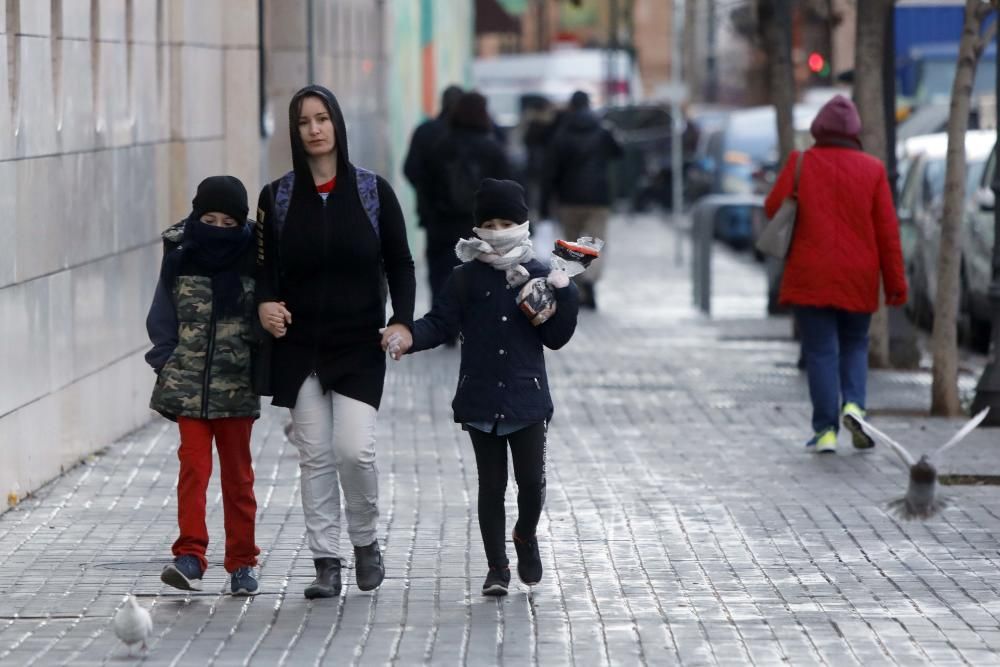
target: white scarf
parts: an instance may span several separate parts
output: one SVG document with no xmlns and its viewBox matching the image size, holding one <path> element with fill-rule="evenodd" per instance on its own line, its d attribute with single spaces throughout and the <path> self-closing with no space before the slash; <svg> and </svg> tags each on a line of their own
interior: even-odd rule
<svg viewBox="0 0 1000 667">
<path fill-rule="evenodd" d="M 524 284 L 531 275 L 522 265 L 534 257 L 532 243 L 529 238 L 530 232 L 529 221 L 519 225 L 501 230 L 477 228 L 472 229 L 478 238 L 462 239 L 456 244 L 456 255 L 461 261 L 466 262 L 477 259 L 491 265 L 497 270 L 505 271 L 508 284 L 514 287 Z"/>
</svg>

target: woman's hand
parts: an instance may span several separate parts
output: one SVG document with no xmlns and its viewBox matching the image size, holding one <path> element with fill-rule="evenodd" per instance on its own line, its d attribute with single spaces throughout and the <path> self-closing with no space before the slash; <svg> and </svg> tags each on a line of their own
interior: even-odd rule
<svg viewBox="0 0 1000 667">
<path fill-rule="evenodd" d="M 284 302 L 264 302 L 258 305 L 258 317 L 263 328 L 276 338 L 282 338 L 287 332 L 287 325 L 290 325 L 292 321 L 291 313 L 287 309 Z"/>
<path fill-rule="evenodd" d="M 412 347 L 413 341 L 411 332 L 405 325 L 399 324 L 394 324 L 379 330 L 382 335 L 381 344 L 383 351 L 387 351 L 392 358 L 397 361 Z"/>
</svg>

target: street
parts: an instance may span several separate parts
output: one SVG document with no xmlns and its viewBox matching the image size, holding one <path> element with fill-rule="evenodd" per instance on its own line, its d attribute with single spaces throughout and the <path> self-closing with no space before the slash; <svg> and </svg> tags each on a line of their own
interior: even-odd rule
<svg viewBox="0 0 1000 667">
<path fill-rule="evenodd" d="M 388 578 L 375 593 L 358 592 L 350 562 L 339 599 L 307 601 L 301 593 L 315 573 L 305 540 L 296 451 L 283 435 L 284 411 L 268 407 L 253 431 L 262 593 L 255 598 L 230 598 L 222 560 L 222 508 L 217 473 L 209 488 L 210 565 L 202 593 L 187 595 L 164 586 L 158 578 L 176 534 L 177 427 L 161 418 L 101 451 L 0 516 L 0 665 L 119 664 L 130 660 L 108 623 L 130 591 L 152 612 L 154 628 L 148 651 L 131 660 L 153 665 L 458 664 L 620 665 L 1000 664 L 999 490 L 996 486 L 947 486 L 952 506 L 929 522 L 901 522 L 887 515 L 884 505 L 904 492 L 908 475 L 886 448 L 856 453 L 844 432 L 836 456 L 810 456 L 802 445 L 810 435 L 808 394 L 787 319 L 767 319 L 764 271 L 746 259 L 715 249 L 713 319 L 702 317 L 691 305 L 690 265 L 673 265 L 674 232 L 656 216 L 616 217 L 611 225 L 597 311 L 583 311 L 574 341 L 547 357 L 556 413 L 549 432 L 546 506 L 538 529 L 545 575 L 533 592 L 513 580 L 509 597 L 496 600 L 479 594 L 486 566 L 476 518 L 476 468 L 469 438 L 451 418 L 450 402 L 458 376 L 458 350 L 441 348 L 390 363 L 378 425 L 381 516 L 379 538 L 384 547 Z M 931 451 L 964 422 L 927 418 L 931 379 L 928 371 L 873 371 L 868 380 L 871 421 L 916 452 Z M 941 472 L 1000 476 L 997 431 L 981 429 L 949 453 Z M 512 476 L 507 495 L 508 532 L 516 514 Z M 959 387 L 968 396 L 978 377 L 963 372 Z M 419 312 L 427 305 L 426 285 L 420 277 Z"/>
</svg>

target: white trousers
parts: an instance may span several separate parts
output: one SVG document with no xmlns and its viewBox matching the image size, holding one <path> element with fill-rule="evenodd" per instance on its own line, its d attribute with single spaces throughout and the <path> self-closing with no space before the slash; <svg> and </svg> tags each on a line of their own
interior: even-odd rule
<svg viewBox="0 0 1000 667">
<path fill-rule="evenodd" d="M 353 546 L 366 546 L 375 541 L 378 516 L 378 477 L 374 450 L 377 410 L 368 404 L 330 391 L 325 393 L 318 378 L 310 374 L 299 390 L 295 408 L 291 409 L 293 425 L 291 438 L 298 450 L 301 475 L 301 494 L 307 534 L 307 543 L 315 558 L 338 558 L 340 554 L 340 487 L 343 487 L 348 534 Z"/>
</svg>

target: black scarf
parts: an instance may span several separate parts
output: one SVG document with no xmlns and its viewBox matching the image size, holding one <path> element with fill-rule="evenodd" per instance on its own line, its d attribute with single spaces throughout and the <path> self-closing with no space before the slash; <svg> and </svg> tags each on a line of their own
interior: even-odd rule
<svg viewBox="0 0 1000 667">
<path fill-rule="evenodd" d="M 179 248 L 164 265 L 165 281 L 169 286 L 178 274 L 181 261 L 191 261 L 212 279 L 213 309 L 217 317 L 239 314 L 243 289 L 238 264 L 252 239 L 250 226 L 245 223 L 235 228 L 222 228 L 204 223 L 192 214 L 185 222 L 182 242 Z"/>
</svg>

